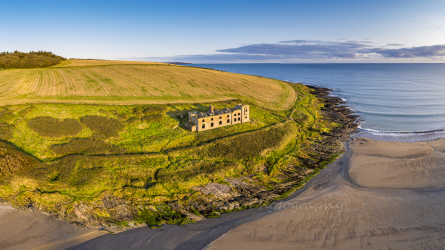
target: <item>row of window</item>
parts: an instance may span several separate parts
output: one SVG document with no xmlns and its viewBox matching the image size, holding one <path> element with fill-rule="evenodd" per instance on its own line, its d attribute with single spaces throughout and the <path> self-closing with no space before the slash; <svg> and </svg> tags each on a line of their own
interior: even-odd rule
<svg viewBox="0 0 445 250">
<path fill-rule="evenodd" d="M 240 121 L 240 117 L 236 118 L 234 118 L 234 122 L 239 121 Z M 206 128 L 205 127 L 205 124 L 202 124 L 202 129 Z M 212 122 L 210 126 L 213 127 L 214 127 L 214 123 Z M 219 125 L 222 125 L 222 121 L 219 121 Z M 229 120 L 228 118 L 227 123 L 230 123 L 230 119 Z M 246 118 L 247 120 L 247 117 Z"/>
<path fill-rule="evenodd" d="M 231 117 L 229 116 L 231 115 L 227 115 L 227 118 Z M 211 118 L 211 121 L 215 120 L 213 119 L 215 118 Z M 222 116 L 220 116 L 219 119 L 222 119 Z M 203 119 L 202 122 L 205 122 L 205 119 Z M 235 116 L 237 116 L 236 112 L 234 115 Z M 239 115 L 241 115 L 240 113 Z M 235 121 L 236 121 L 236 120 L 235 119 Z"/>
</svg>

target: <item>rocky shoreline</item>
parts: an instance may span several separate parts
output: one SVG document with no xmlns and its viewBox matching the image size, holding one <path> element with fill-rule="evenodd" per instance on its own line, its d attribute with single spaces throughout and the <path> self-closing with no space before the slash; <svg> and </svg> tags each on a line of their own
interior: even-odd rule
<svg viewBox="0 0 445 250">
<path fill-rule="evenodd" d="M 346 104 L 340 97 L 329 96 L 333 90 L 327 88 L 311 86 L 306 86 L 313 90 L 313 94 L 323 100 L 324 107 L 322 109 L 323 116 L 338 124 L 330 133 L 322 133 L 323 139 L 318 141 L 311 142 L 310 147 L 307 153 L 312 157 L 298 159 L 306 168 L 295 166 L 289 166 L 292 171 L 285 172 L 281 178 L 287 180 L 284 182 L 277 183 L 272 190 L 267 190 L 263 187 L 257 184 L 248 176 L 236 178 L 229 178 L 224 180 L 230 185 L 226 185 L 215 183 L 210 183 L 202 187 L 196 187 L 193 189 L 201 194 L 186 205 L 179 203 L 171 203 L 170 206 L 175 210 L 184 214 L 195 220 L 201 220 L 214 215 L 218 215 L 222 212 L 226 212 L 246 209 L 266 205 L 278 199 L 282 199 L 304 185 L 311 178 L 316 175 L 316 170 L 324 167 L 335 159 L 343 150 L 343 143 L 349 139 L 349 135 L 357 129 L 357 123 L 358 117 Z"/>
</svg>

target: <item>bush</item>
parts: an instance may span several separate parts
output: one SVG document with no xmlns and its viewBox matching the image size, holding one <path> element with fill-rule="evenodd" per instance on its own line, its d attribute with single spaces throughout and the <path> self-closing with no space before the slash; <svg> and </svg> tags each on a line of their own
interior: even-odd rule
<svg viewBox="0 0 445 250">
<path fill-rule="evenodd" d="M 224 175 L 229 172 L 229 170 L 235 169 L 239 167 L 239 165 L 233 162 L 191 162 L 185 167 L 180 166 L 183 168 L 181 170 L 175 169 L 161 169 L 156 176 L 156 181 L 163 183 L 176 183 L 181 182 L 188 181 L 198 176 L 205 176 L 211 179 L 218 177 L 218 175 Z"/>
<path fill-rule="evenodd" d="M 119 120 L 112 118 L 105 117 L 101 116 L 85 116 L 80 119 L 82 123 L 83 123 L 88 127 L 100 135 L 100 137 L 108 138 L 111 137 L 116 137 L 118 136 L 120 131 L 123 130 L 124 126 Z"/>
<path fill-rule="evenodd" d="M 96 155 L 103 155 L 118 154 L 125 153 L 127 150 L 112 145 L 108 143 L 101 141 L 90 139 L 72 139 L 69 143 L 63 144 L 53 145 L 50 147 L 52 151 L 59 155 L 63 156 L 71 154 Z"/>
<path fill-rule="evenodd" d="M 54 118 L 48 117 L 38 117 L 32 119 L 28 121 L 28 126 L 34 131 L 41 136 L 55 138 L 59 137 L 72 136 L 76 135 L 83 129 L 81 124 L 77 120 L 71 119 L 59 120 Z"/>
<path fill-rule="evenodd" d="M 14 126 L 9 124 L 4 123 L 0 123 L 0 139 L 3 140 L 11 140 L 13 136 L 14 128 Z"/>
<path fill-rule="evenodd" d="M 152 115 L 165 113 L 167 110 L 167 108 L 165 107 L 150 107 L 148 108 L 143 111 L 144 115 L 148 116 Z"/>
<path fill-rule="evenodd" d="M 158 122 L 162 120 L 164 116 L 165 115 L 161 115 L 157 114 L 159 115 L 154 115 L 146 116 L 142 118 L 141 119 L 142 122 L 148 122 L 146 123 L 154 122 Z"/>
<path fill-rule="evenodd" d="M 180 150 L 176 153 L 182 154 L 187 153 L 196 157 L 205 158 L 220 158 L 237 160 L 262 155 L 270 150 L 275 149 L 287 143 L 292 136 L 294 136 L 296 132 L 296 124 L 293 122 L 287 122 L 267 128 L 245 133 L 238 135 L 216 140 L 214 142 L 208 143 L 198 148 L 192 150 L 188 149 L 184 151 Z"/>
<path fill-rule="evenodd" d="M 0 69 L 15 68 L 35 68 L 46 67 L 58 64 L 62 61 L 67 60 L 64 58 L 56 55 L 50 52 L 42 51 L 25 53 L 16 51 L 14 52 L 4 52 L 0 53 Z"/>
<path fill-rule="evenodd" d="M 1 110 L 0 113 L 0 122 L 8 123 L 9 122 L 15 118 L 16 117 L 12 111 L 10 110 Z"/>
<path fill-rule="evenodd" d="M 13 145 L 6 142 L 0 142 L 0 176 L 6 175 L 27 169 L 29 169 L 39 164 L 38 160 L 33 157 L 26 154 L 22 152 Z"/>
</svg>

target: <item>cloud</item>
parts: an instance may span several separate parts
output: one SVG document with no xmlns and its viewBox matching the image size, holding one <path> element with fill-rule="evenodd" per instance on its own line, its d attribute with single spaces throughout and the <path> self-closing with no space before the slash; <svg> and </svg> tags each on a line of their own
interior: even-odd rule
<svg viewBox="0 0 445 250">
<path fill-rule="evenodd" d="M 246 45 L 238 47 L 217 50 L 218 53 L 207 55 L 189 55 L 159 58 L 140 58 L 144 60 L 163 61 L 177 61 L 205 63 L 230 62 L 284 62 L 312 61 L 346 59 L 389 58 L 408 58 L 445 56 L 445 45 L 439 45 L 392 49 L 385 47 L 376 47 L 371 41 L 358 41 L 348 40 L 335 42 L 331 41 L 307 40 L 290 40 L 274 43 L 263 43 Z M 393 43 L 388 43 L 387 47 L 396 46 L 403 46 L 403 44 Z"/>
<path fill-rule="evenodd" d="M 395 43 L 387 43 L 387 46 L 403 46 L 403 44 Z"/>
<path fill-rule="evenodd" d="M 292 40 L 288 41 L 283 41 L 276 43 L 253 44 L 235 48 L 223 49 L 217 51 L 234 55 L 261 55 L 266 58 L 275 58 L 280 57 L 292 59 L 321 59 L 344 58 L 352 59 L 360 57 L 360 50 L 364 48 L 371 48 L 373 47 L 366 42 L 355 41 L 335 42 L 331 42 L 312 40 Z"/>
<path fill-rule="evenodd" d="M 373 52 L 374 52 L 381 55 L 386 58 L 407 58 L 428 57 L 445 56 L 445 45 L 434 45 L 432 46 L 424 46 L 407 48 L 393 49 L 387 49 L 381 48 L 373 50 Z"/>
</svg>

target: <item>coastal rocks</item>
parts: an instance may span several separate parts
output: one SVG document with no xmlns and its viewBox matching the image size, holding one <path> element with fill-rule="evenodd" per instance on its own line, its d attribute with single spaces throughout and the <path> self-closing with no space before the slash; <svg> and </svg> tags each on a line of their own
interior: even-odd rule
<svg viewBox="0 0 445 250">
<path fill-rule="evenodd" d="M 217 197 L 222 199 L 227 198 L 225 199 L 230 198 L 237 195 L 237 194 L 233 192 L 229 186 L 223 184 L 213 183 L 209 183 L 203 187 L 197 187 L 193 188 L 193 190 L 203 192 L 201 193 L 207 194 L 211 194 Z"/>
</svg>

